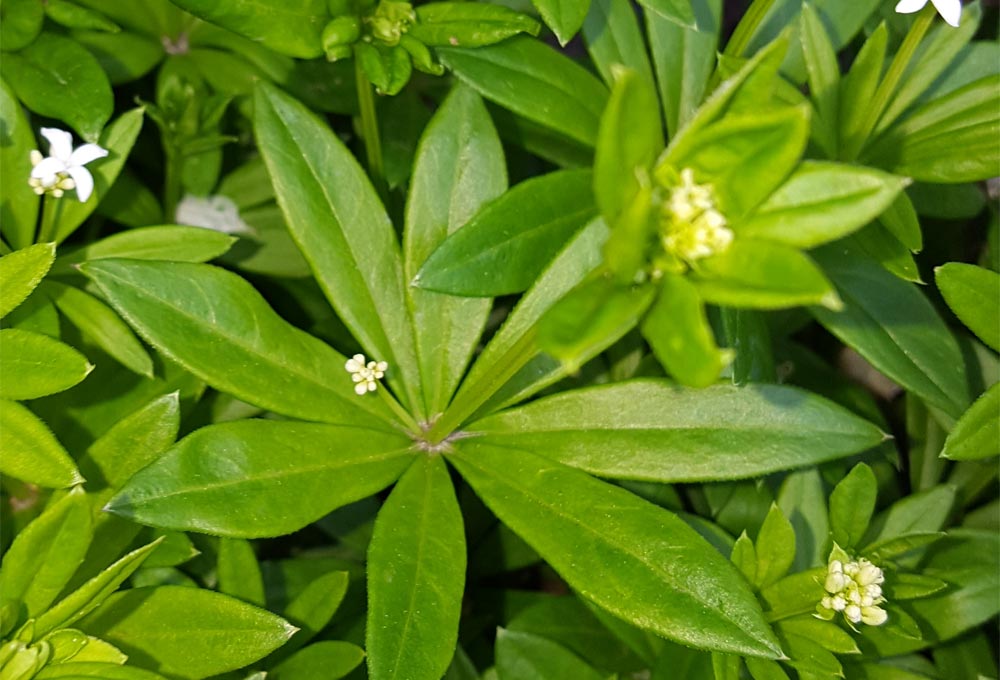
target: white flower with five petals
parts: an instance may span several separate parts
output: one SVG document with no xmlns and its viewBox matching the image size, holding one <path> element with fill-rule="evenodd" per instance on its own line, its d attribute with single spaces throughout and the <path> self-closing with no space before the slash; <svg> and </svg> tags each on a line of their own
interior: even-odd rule
<svg viewBox="0 0 1000 680">
<path fill-rule="evenodd" d="M 954 27 L 958 27 L 962 9 L 961 0 L 930 0 L 937 11 L 944 19 L 947 23 Z M 906 14 L 914 13 L 924 8 L 929 0 L 900 0 L 895 8 L 895 12 Z"/>
<path fill-rule="evenodd" d="M 366 357 L 362 354 L 356 354 L 345 362 L 345 369 L 352 374 L 352 380 L 355 384 L 354 388 L 357 395 L 363 395 L 369 392 L 373 392 L 377 389 L 378 381 L 383 378 L 388 366 L 387 362 L 381 361 L 366 361 Z"/>
<path fill-rule="evenodd" d="M 84 166 L 88 163 L 108 155 L 108 151 L 96 144 L 86 143 L 73 150 L 71 133 L 53 128 L 41 128 L 40 132 L 49 142 L 49 156 L 45 157 L 37 150 L 31 151 L 31 160 L 33 167 L 29 179 L 29 184 L 38 195 L 49 193 L 56 198 L 61 197 L 65 191 L 75 189 L 79 200 L 85 203 L 94 189 L 94 181 L 92 175 Z"/>
</svg>

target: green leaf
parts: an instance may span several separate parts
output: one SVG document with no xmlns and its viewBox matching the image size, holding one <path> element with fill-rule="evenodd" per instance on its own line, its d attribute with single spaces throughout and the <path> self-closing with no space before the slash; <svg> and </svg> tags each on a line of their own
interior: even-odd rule
<svg viewBox="0 0 1000 680">
<path fill-rule="evenodd" d="M 47 220 L 51 219 L 53 211 L 47 211 L 43 216 L 41 229 L 55 234 L 55 240 L 60 243 L 76 230 L 93 211 L 110 190 L 122 169 L 143 125 L 143 109 L 137 108 L 123 114 L 101 132 L 98 142 L 100 146 L 109 151 L 109 155 L 88 165 L 87 169 L 92 173 L 94 180 L 94 191 L 85 203 L 78 200 L 60 199 L 63 204 L 59 214 L 57 228 L 53 231 Z"/>
<path fill-rule="evenodd" d="M 59 257 L 59 271 L 67 271 L 69 266 L 89 261 L 112 258 L 122 258 L 146 260 L 163 260 L 195 263 L 206 262 L 226 253 L 237 240 L 234 236 L 209 229 L 195 227 L 166 225 L 136 228 L 117 233 Z"/>
<path fill-rule="evenodd" d="M 904 497 L 876 516 L 866 536 L 869 546 L 873 546 L 896 537 L 942 531 L 950 515 L 956 500 L 956 487 L 948 485 L 939 485 L 924 491 Z M 861 552 L 867 552 L 867 547 Z"/>
<path fill-rule="evenodd" d="M 85 482 L 74 462 L 46 425 L 26 407 L 16 402 L 0 401 L 0 472 L 26 482 L 49 488 L 62 488 Z"/>
<path fill-rule="evenodd" d="M 55 254 L 55 245 L 51 243 L 43 243 L 28 246 L 0 257 L 0 317 L 5 316 L 25 300 L 43 279 L 53 263 Z"/>
<path fill-rule="evenodd" d="M 883 21 L 872 33 L 859 50 L 849 71 L 840 83 L 838 120 L 839 124 L 840 158 L 846 159 L 855 158 L 861 146 L 868 140 L 862 138 L 863 128 L 870 111 L 868 104 L 873 100 L 882 76 L 888 38 L 888 31 Z"/>
<path fill-rule="evenodd" d="M 398 45 L 392 47 L 380 44 L 371 44 L 364 42 L 356 42 L 353 46 L 355 59 L 360 66 L 364 74 L 379 94 L 391 96 L 399 93 L 409 80 L 413 69 L 411 57 L 403 47 Z"/>
<path fill-rule="evenodd" d="M 4 375 L 0 389 L 0 398 L 17 400 L 34 399 L 66 390 L 82 381 L 94 368 L 85 357 L 72 347 L 46 335 L 14 328 L 0 329 L 0 344 L 3 348 L 0 358 L 0 374 Z"/>
<path fill-rule="evenodd" d="M 52 32 L 44 32 L 29 45 L 18 53 L 4 53 L 4 77 L 24 104 L 36 113 L 63 121 L 71 126 L 85 140 L 95 143 L 113 111 L 113 99 L 110 84 L 99 64 L 92 55 L 75 41 Z"/>
<path fill-rule="evenodd" d="M 734 543 L 730 559 L 733 563 L 751 584 L 755 583 L 757 576 L 757 560 L 756 551 L 753 543 L 744 531 L 737 539 Z"/>
<path fill-rule="evenodd" d="M 0 162 L 7 178 L 0 186 L 0 228 L 6 241 L 15 249 L 28 248 L 33 241 L 39 206 L 39 199 L 27 182 L 32 168 L 30 152 L 38 146 L 23 109 L 4 79 L 0 80 Z M 5 17 L 1 29 L 4 35 L 0 42 L 6 50 L 9 46 L 6 36 L 10 21 Z M 39 7 L 37 0 L 14 0 L 20 4 Z M 6 281 L 0 288 L 6 297 Z M 7 14 L 6 2 L 3 11 Z"/>
<path fill-rule="evenodd" d="M 284 617 L 299 628 L 299 632 L 284 646 L 278 654 L 288 654 L 300 648 L 326 627 L 341 604 L 347 591 L 349 582 L 349 573 L 344 571 L 331 571 L 312 580 L 289 604 L 283 613 Z"/>
<path fill-rule="evenodd" d="M 945 300 L 961 321 L 969 328 L 986 344 L 995 350 L 1000 351 L 1000 311 L 996 303 L 1000 296 L 1000 274 L 984 268 L 958 262 L 950 262 L 935 269 L 935 280 Z"/>
<path fill-rule="evenodd" d="M 159 540 L 128 553 L 61 600 L 38 618 L 35 624 L 35 636 L 41 636 L 52 630 L 68 626 L 99 606 L 142 564 L 145 559 L 159 544 Z"/>
<path fill-rule="evenodd" d="M 770 658 L 782 654 L 749 588 L 737 570 L 680 519 L 622 489 L 603 483 L 585 474 L 518 449 L 497 447 L 475 439 L 455 441 L 456 451 L 447 457 L 492 511 L 528 543 L 579 593 L 618 617 L 649 631 L 694 646 Z"/>
<path fill-rule="evenodd" d="M 907 193 L 900 193 L 892 203 L 879 217 L 879 223 L 912 252 L 919 252 L 923 247 L 923 237 L 917 212 L 913 203 Z M 957 190 L 961 191 L 962 185 L 924 185 L 924 187 L 932 186 L 945 192 Z M 962 198 L 967 198 L 968 194 Z"/>
<path fill-rule="evenodd" d="M 881 372 L 918 396 L 957 419 L 970 401 L 963 357 L 950 332 L 926 298 L 910 284 L 900 280 L 871 261 L 830 246 L 813 253 L 837 287 L 845 307 L 838 313 L 814 306 L 812 313 L 827 329 L 859 353 Z"/>
<path fill-rule="evenodd" d="M 36 677 L 39 680 L 56 680 L 60 679 L 73 680 L 81 680 L 87 678 L 95 678 L 99 680 L 167 680 L 161 675 L 133 666 L 123 666 L 116 663 L 92 661 L 71 661 L 44 667 Z"/>
<path fill-rule="evenodd" d="M 827 156 L 835 156 L 838 148 L 838 140 L 840 68 L 834 46 L 819 14 L 811 4 L 804 4 L 799 23 L 801 42 L 806 69 L 810 95 L 817 117 L 812 123 L 812 135 L 824 150 Z"/>
<path fill-rule="evenodd" d="M 589 0 L 532 0 L 546 24 L 552 29 L 561 45 L 565 46 L 569 41 L 581 28 L 589 10 Z"/>
<path fill-rule="evenodd" d="M 234 538 L 222 538 L 219 543 L 217 563 L 218 591 L 257 606 L 265 606 L 265 592 L 260 570 L 252 545 L 246 540 Z"/>
<path fill-rule="evenodd" d="M 411 284 L 419 288 L 459 295 L 487 297 L 520 292 L 528 288 L 561 248 L 595 213 L 591 184 L 591 173 L 586 170 L 567 170 L 549 173 L 520 183 L 484 207 L 461 228 L 449 236 L 423 263 Z"/>
<path fill-rule="evenodd" d="M 513 446 L 604 477 L 668 482 L 731 479 L 763 475 L 773 471 L 809 465 L 861 452 L 878 444 L 885 437 L 876 427 L 830 402 L 796 388 L 773 385 L 732 386 L 719 385 L 696 390 L 676 387 L 662 381 L 642 380 L 572 391 L 545 398 L 480 420 L 468 428 L 483 440 L 499 446 Z"/>
<path fill-rule="evenodd" d="M 789 632 L 812 640 L 820 644 L 825 650 L 838 654 L 859 654 L 860 650 L 851 635 L 838 625 L 834 623 L 820 620 L 810 614 L 781 621 L 778 625 L 782 631 Z"/>
<path fill-rule="evenodd" d="M 683 26 L 694 26 L 695 20 L 691 4 L 688 0 L 641 0 L 640 4 L 648 11 L 653 13 L 668 20 L 673 21 Z"/>
<path fill-rule="evenodd" d="M 84 558 L 92 537 L 91 509 L 81 487 L 76 487 L 58 501 L 50 505 L 18 535 L 4 555 L 3 566 L 0 570 L 0 586 L 4 599 L 23 604 L 26 618 L 33 618 L 46 611 L 72 576 Z"/>
<path fill-rule="evenodd" d="M 71 36 L 94 56 L 105 72 L 112 85 L 119 85 L 137 80 L 151 71 L 166 56 L 162 43 L 149 37 L 129 32 L 111 33 L 100 31 L 75 30 Z"/>
<path fill-rule="evenodd" d="M 459 85 L 444 102 L 425 132 L 418 148 L 407 204 L 403 251 L 405 278 L 411 281 L 419 267 L 448 236 L 460 228 L 487 202 L 501 195 L 507 187 L 503 150 L 488 114 L 479 97 L 470 89 Z M 490 300 L 463 299 L 409 287 L 408 293 L 412 303 L 417 352 L 424 389 L 424 399 L 429 412 L 436 413 L 444 409 L 463 375 L 484 327 L 490 308 Z"/>
<path fill-rule="evenodd" d="M 440 47 L 437 51 L 441 60 L 459 79 L 475 88 L 480 94 L 522 116 L 591 147 L 595 145 L 600 120 L 608 95 L 606 88 L 590 73 L 567 57 L 537 40 L 524 37 L 514 37 L 499 44 L 472 50 Z"/>
<path fill-rule="evenodd" d="M 45 5 L 37 0 L 5 0 L 2 9 L 2 26 L 0 32 L 0 43 L 4 52 L 12 52 L 22 49 L 36 39 L 42 29 L 45 15 Z"/>
<path fill-rule="evenodd" d="M 814 468 L 794 472 L 786 476 L 781 486 L 777 501 L 785 516 L 789 518 L 795 533 L 796 544 L 793 571 L 801 571 L 826 561 L 826 555 L 822 554 L 823 545 L 829 534 L 829 521 L 824 488 L 818 470 Z"/>
<path fill-rule="evenodd" d="M 788 571 L 794 562 L 796 545 L 794 529 L 782 511 L 776 504 L 772 503 L 771 507 L 762 525 L 755 542 L 757 561 L 757 568 L 754 583 L 759 588 L 765 588 L 781 579 Z"/>
<path fill-rule="evenodd" d="M 456 2 L 433 2 L 416 6 L 417 22 L 409 27 L 408 35 L 428 46 L 455 46 L 473 48 L 494 44 L 520 33 L 538 34 L 540 27 L 537 21 L 531 17 L 504 6 L 484 3 Z"/>
<path fill-rule="evenodd" d="M 498 680 L 547 680 L 555 678 L 573 678 L 577 680 L 602 680 L 603 676 L 579 657 L 564 647 L 544 637 L 530 633 L 500 628 L 497 632 L 495 657 Z"/>
<path fill-rule="evenodd" d="M 892 579 L 887 585 L 887 596 L 891 601 L 923 598 L 946 589 L 949 585 L 940 579 L 919 574 L 899 572 L 892 575 Z"/>
<path fill-rule="evenodd" d="M 235 275 L 209 265 L 132 260 L 106 259 L 81 264 L 81 270 L 96 283 L 103 295 L 141 335 L 164 354 L 218 389 L 265 409 L 300 418 L 328 422 L 348 422 L 384 430 L 393 418 L 382 400 L 359 398 L 354 392 L 349 372 L 343 370 L 345 358 L 322 342 L 288 324 L 277 315 L 247 282 Z"/>
<path fill-rule="evenodd" d="M 394 482 L 413 458 L 408 437 L 358 427 L 261 420 L 246 420 L 208 426 L 184 438 L 160 458 L 134 476 L 106 507 L 109 511 L 152 526 L 246 538 L 282 535 L 296 530 L 337 508 L 370 495 Z M 268 490 L 268 503 L 260 503 L 259 492 Z"/>
<path fill-rule="evenodd" d="M 255 0 L 177 0 L 176 6 L 200 18 L 246 37 L 281 54 L 304 59 L 312 59 L 324 55 L 321 37 L 322 30 L 330 19 L 325 0 L 299 0 L 293 3 L 261 3 Z"/>
<path fill-rule="evenodd" d="M 405 300 L 402 266 L 393 226 L 363 170 L 333 132 L 304 106 L 272 87 L 262 83 L 255 93 L 255 128 L 259 146 L 269 171 L 290 232 L 311 267 L 332 306 L 370 355 L 389 364 L 388 383 L 403 389 L 412 408 L 421 411 L 420 382 L 413 343 L 413 332 Z"/>
<path fill-rule="evenodd" d="M 352 643 L 337 641 L 320 641 L 301 650 L 267 672 L 267 680 L 337 680 L 345 676 L 361 664 L 365 657 L 365 651 Z"/>
<path fill-rule="evenodd" d="M 996 383 L 980 397 L 973 404 L 958 420 L 945 442 L 940 456 L 954 460 L 979 460 L 1000 454 L 1000 419 L 996 418 L 1000 410 L 1000 383 Z"/>
<path fill-rule="evenodd" d="M 788 676 L 778 662 L 763 659 L 747 658 L 745 661 L 747 668 L 753 680 L 788 680 Z"/>
<path fill-rule="evenodd" d="M 746 220 L 733 226 L 737 234 L 773 241 L 800 248 L 811 248 L 842 237 L 860 228 L 880 215 L 890 207 L 906 185 L 908 180 L 876 170 L 850 165 L 816 161 L 806 161 Z"/>
<path fill-rule="evenodd" d="M 610 99 L 601 120 L 594 164 L 593 185 L 597 204 L 608 223 L 614 225 L 618 216 L 633 202 L 642 182 L 650 182 L 646 170 L 651 167 L 664 146 L 664 142 L 654 85 L 634 71 L 617 66 L 613 70 L 615 80 Z"/>
<path fill-rule="evenodd" d="M 868 528 L 875 506 L 877 491 L 877 482 L 874 474 L 868 465 L 859 463 L 837 484 L 830 495 L 829 506 L 830 531 L 833 541 L 842 548 L 849 551 L 858 545 Z"/>
<path fill-rule="evenodd" d="M 806 255 L 792 247 L 768 241 L 737 237 L 724 252 L 702 260 L 692 272 L 692 280 L 702 298 L 709 303 L 742 308 L 774 309 L 799 305 L 818 304 L 830 308 L 839 308 L 840 302 L 832 286 L 823 273 Z"/>
<path fill-rule="evenodd" d="M 852 251 L 864 258 L 872 259 L 893 275 L 905 281 L 919 284 L 923 283 L 917 264 L 910 251 L 897 236 L 884 226 L 880 219 L 850 235 L 841 242 L 847 252 Z"/>
<path fill-rule="evenodd" d="M 71 29 L 92 29 L 111 32 L 119 32 L 122 28 L 101 13 L 64 0 L 47 0 L 45 7 L 46 15 L 54 22 Z"/>
<path fill-rule="evenodd" d="M 718 43 L 722 17 L 722 0 L 696 0 L 690 4 L 697 18 L 697 27 L 683 26 L 654 12 L 646 12 L 646 25 L 660 90 L 660 95 L 668 130 L 673 138 L 694 115 L 704 99 L 708 89 L 710 78 L 715 67 Z"/>
<path fill-rule="evenodd" d="M 77 625 L 80 629 L 113 644 L 129 655 L 131 661 L 172 676 L 192 680 L 236 669 L 258 660 L 283 644 L 297 629 L 274 614 L 223 595 L 202 589 L 179 586 L 163 586 L 151 588 L 137 588 L 113 595 Z"/>
<path fill-rule="evenodd" d="M 641 329 L 658 360 L 677 381 L 687 386 L 704 387 L 716 382 L 723 368 L 730 362 L 730 354 L 718 349 L 703 304 L 695 286 L 684 276 L 668 273 L 663 276 L 658 297 L 642 321 Z"/>
<path fill-rule="evenodd" d="M 146 350 L 128 326 L 112 309 L 95 297 L 77 288 L 53 281 L 47 281 L 42 283 L 42 290 L 49 298 L 60 312 L 89 339 L 93 341 L 104 351 L 134 372 L 148 378 L 153 378 L 153 362 Z"/>
<path fill-rule="evenodd" d="M 368 553 L 368 608 L 366 634 L 369 674 L 372 679 L 438 680 L 449 666 L 456 646 L 466 566 L 466 550 L 462 516 L 447 469 L 440 456 L 419 456 L 399 481 L 379 513 Z"/>
<path fill-rule="evenodd" d="M 655 82 L 642 35 L 636 15 L 630 4 L 616 0 L 595 0 L 590 3 L 590 8 L 582 28 L 582 33 L 589 55 L 605 83 L 610 85 L 613 81 L 612 70 L 613 65 L 619 64 L 637 72 L 640 78 L 651 85 Z"/>
</svg>

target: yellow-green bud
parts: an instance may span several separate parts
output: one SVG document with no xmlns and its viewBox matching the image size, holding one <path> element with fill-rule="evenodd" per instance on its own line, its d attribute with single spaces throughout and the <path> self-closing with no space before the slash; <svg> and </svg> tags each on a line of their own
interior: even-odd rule
<svg viewBox="0 0 1000 680">
<path fill-rule="evenodd" d="M 361 28 L 358 18 L 354 16 L 340 16 L 331 20 L 325 27 L 322 33 L 322 45 L 328 55 L 333 48 L 352 44 L 360 38 Z"/>
</svg>

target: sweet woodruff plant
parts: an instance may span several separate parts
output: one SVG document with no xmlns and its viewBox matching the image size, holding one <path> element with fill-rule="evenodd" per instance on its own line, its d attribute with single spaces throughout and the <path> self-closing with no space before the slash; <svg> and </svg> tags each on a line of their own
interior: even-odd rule
<svg viewBox="0 0 1000 680">
<path fill-rule="evenodd" d="M 997 455 L 1000 451 L 1000 284 L 996 211 L 983 183 L 999 174 L 1000 88 L 994 10 L 958 1 L 752 2 L 726 36 L 721 0 L 535 0 L 516 9 L 482 2 L 155 0 L 4 0 L 0 68 L 0 468 L 4 510 L 0 535 L 0 680 L 209 678 L 299 680 L 364 676 L 377 680 L 594 680 L 611 677 L 779 680 L 994 677 L 993 629 L 998 608 Z M 583 50 L 557 48 L 581 34 Z"/>
</svg>

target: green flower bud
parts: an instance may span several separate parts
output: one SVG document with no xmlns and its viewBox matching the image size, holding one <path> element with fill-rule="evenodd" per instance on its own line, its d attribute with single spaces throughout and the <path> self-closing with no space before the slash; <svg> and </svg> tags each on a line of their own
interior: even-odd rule
<svg viewBox="0 0 1000 680">
<path fill-rule="evenodd" d="M 444 67 L 434 61 L 430 51 L 423 43 L 409 35 L 403 35 L 400 39 L 399 45 L 408 52 L 411 58 L 413 66 L 420 71 L 434 75 L 442 75 L 444 72 Z"/>
</svg>

